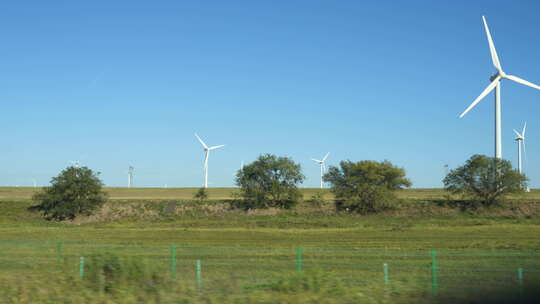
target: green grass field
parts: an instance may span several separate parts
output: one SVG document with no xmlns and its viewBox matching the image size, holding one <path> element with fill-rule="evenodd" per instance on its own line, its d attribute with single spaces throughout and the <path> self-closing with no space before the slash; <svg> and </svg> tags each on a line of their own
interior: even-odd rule
<svg viewBox="0 0 540 304">
<path fill-rule="evenodd" d="M 508 290 L 510 298 L 526 299 L 527 291 L 534 290 L 540 276 L 540 195 L 538 190 L 515 198 L 502 208 L 491 210 L 462 211 L 457 208 L 436 203 L 445 199 L 445 192 L 439 189 L 412 189 L 399 192 L 400 201 L 398 209 L 381 214 L 365 216 L 334 213 L 330 204 L 316 208 L 305 202 L 289 212 L 272 210 L 249 212 L 230 209 L 225 201 L 235 189 L 227 188 L 210 189 L 210 202 L 200 203 L 190 201 L 196 188 L 171 189 L 147 189 L 107 188 L 111 200 L 99 216 L 73 222 L 47 222 L 37 214 L 27 211 L 34 188 L 0 188 L 0 303 L 410 303 L 459 302 L 470 297 Z M 138 258 L 147 269 L 133 273 L 156 273 L 145 278 L 143 285 L 129 281 L 116 282 L 112 290 L 106 291 L 107 276 L 79 279 L 80 256 L 87 257 L 86 271 L 91 273 L 91 258 L 94 254 L 108 252 L 121 258 Z M 431 249 L 436 253 L 436 297 L 433 288 L 433 264 Z M 196 260 L 202 261 L 200 286 L 197 283 Z M 171 248 L 177 245 L 174 272 L 172 268 Z M 303 189 L 306 200 L 320 189 Z M 175 202 L 175 213 L 163 212 L 171 202 Z M 383 266 L 388 264 L 388 280 L 385 285 Z M 523 269 L 522 280 L 518 281 L 518 270 Z"/>
</svg>

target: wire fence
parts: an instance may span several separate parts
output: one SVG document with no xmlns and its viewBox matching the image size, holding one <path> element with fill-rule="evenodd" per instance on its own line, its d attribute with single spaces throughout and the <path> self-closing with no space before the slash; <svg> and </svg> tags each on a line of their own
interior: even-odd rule
<svg viewBox="0 0 540 304">
<path fill-rule="evenodd" d="M 36 242 L 0 241 L 0 273 L 46 272 L 61 268 L 76 273 L 83 278 L 85 274 L 85 257 L 101 253 L 113 253 L 119 256 L 136 257 L 174 279 L 183 279 L 192 280 L 201 289 L 207 281 L 219 279 L 231 279 L 249 282 L 253 284 L 263 284 L 274 278 L 287 274 L 319 271 L 330 273 L 351 284 L 366 282 L 377 282 L 388 286 L 410 282 L 422 285 L 435 295 L 444 288 L 474 288 L 504 286 L 518 290 L 530 282 L 540 282 L 540 251 L 532 250 L 390 250 L 355 248 L 323 248 L 317 247 L 273 248 L 215 247 L 194 247 L 177 245 L 163 246 L 152 246 L 133 244 L 121 244 L 99 245 L 80 242 Z"/>
</svg>

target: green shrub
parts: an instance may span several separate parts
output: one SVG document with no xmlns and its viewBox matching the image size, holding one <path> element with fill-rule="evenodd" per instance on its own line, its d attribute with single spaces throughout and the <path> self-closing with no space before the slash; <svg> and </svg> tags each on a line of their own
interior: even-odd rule
<svg viewBox="0 0 540 304">
<path fill-rule="evenodd" d="M 483 205 L 490 206 L 495 205 L 500 199 L 509 194 L 523 192 L 526 187 L 527 177 L 512 168 L 511 164 L 508 160 L 504 160 L 483 155 L 473 155 L 464 165 L 451 171 L 443 180 L 446 190 L 454 194 L 459 194 L 480 201 Z"/>
<path fill-rule="evenodd" d="M 99 173 L 95 173 L 90 169 L 86 167 L 68 167 L 61 172 L 58 176 L 52 178 L 50 187 L 46 187 L 33 196 L 33 200 L 39 203 L 38 205 L 31 207 L 31 209 L 41 211 L 44 216 L 50 220 L 58 220 L 73 219 L 78 215 L 90 215 L 106 201 L 106 195 L 102 190 L 102 182 L 98 177 Z"/>
<path fill-rule="evenodd" d="M 194 195 L 194 199 L 199 200 L 197 201 L 203 202 L 203 201 L 208 199 L 208 193 L 206 189 L 207 188 L 199 188 L 197 192 Z"/>
<path fill-rule="evenodd" d="M 339 168 L 331 166 L 328 172 L 324 175 L 323 179 L 331 184 L 333 193 L 336 199 L 336 209 L 345 211 L 363 213 L 361 214 L 378 212 L 388 208 L 392 201 L 396 199 L 394 191 L 404 187 L 408 187 L 412 184 L 405 176 L 405 170 L 395 166 L 388 161 L 379 162 L 373 161 L 362 161 L 358 162 L 342 161 Z"/>
<path fill-rule="evenodd" d="M 247 210 L 251 209 L 275 207 L 279 208 L 290 209 L 302 198 L 302 194 L 298 189 L 298 185 L 304 181 L 304 176 L 301 171 L 301 166 L 288 157 L 279 157 L 269 154 L 261 156 L 254 162 L 243 167 L 236 175 L 236 184 L 241 188 L 240 191 L 241 200 L 236 200 L 234 206 Z"/>
<path fill-rule="evenodd" d="M 322 191 L 319 191 L 312 195 L 309 201 L 309 203 L 313 206 L 317 207 L 321 207 L 325 203 L 324 194 Z"/>
<path fill-rule="evenodd" d="M 85 274 L 84 279 L 94 290 L 107 293 L 113 293 L 122 288 L 131 288 L 142 289 L 146 292 L 152 292 L 157 290 L 158 286 L 165 281 L 163 275 L 159 273 L 156 269 L 151 269 L 140 259 L 136 257 L 121 257 L 117 255 L 108 253 L 102 254 L 95 254 L 88 257 L 85 266 Z"/>
</svg>

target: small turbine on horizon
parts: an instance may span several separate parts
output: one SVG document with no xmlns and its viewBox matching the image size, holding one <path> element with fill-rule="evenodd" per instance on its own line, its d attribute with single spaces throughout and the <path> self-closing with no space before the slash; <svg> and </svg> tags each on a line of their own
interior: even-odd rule
<svg viewBox="0 0 540 304">
<path fill-rule="evenodd" d="M 212 149 L 213 150 L 226 146 L 225 145 L 211 146 L 212 147 L 207 146 L 201 138 L 196 134 L 195 135 L 196 137 L 199 141 L 203 147 L 205 155 L 204 162 L 204 168 L 203 166 L 204 174 L 204 188 L 208 188 L 208 163 L 209 153 Z"/>
<path fill-rule="evenodd" d="M 540 90 L 540 86 L 527 81 L 516 76 L 506 74 L 503 70 L 498 57 L 485 17 L 482 15 L 485 30 L 487 37 L 493 64 L 497 71 L 494 75 L 489 78 L 491 82 L 484 90 L 465 110 L 459 117 L 461 118 L 465 115 L 479 102 L 488 94 L 495 89 L 495 157 L 501 160 L 502 156 L 501 129 L 501 112 L 500 89 L 500 84 L 501 80 L 508 79 L 521 84 Z"/>
<path fill-rule="evenodd" d="M 133 184 L 134 167 L 133 166 L 129 166 L 128 171 L 128 188 L 131 188 Z"/>
<path fill-rule="evenodd" d="M 326 168 L 325 166 L 325 162 L 328 157 L 330 153 L 329 151 L 324 157 L 322 160 L 320 160 L 312 158 L 312 160 L 320 165 L 320 187 L 322 190 L 323 186 L 323 176 Z"/>
<path fill-rule="evenodd" d="M 513 130 L 516 135 L 515 141 L 517 142 L 518 146 L 518 170 L 520 174 L 523 174 L 522 157 L 522 150 L 525 157 L 526 159 L 525 139 L 525 134 L 527 123 L 525 122 L 524 126 L 521 133 L 520 133 L 514 129 L 515 130 Z M 527 193 L 528 192 L 530 191 L 528 187 L 525 189 Z"/>
<path fill-rule="evenodd" d="M 520 133 L 514 129 L 513 131 L 515 132 L 516 136 L 515 141 L 517 142 L 518 146 L 518 169 L 519 173 L 522 173 L 522 147 L 525 154 L 525 140 L 526 122 L 525 123 L 522 132 Z"/>
</svg>

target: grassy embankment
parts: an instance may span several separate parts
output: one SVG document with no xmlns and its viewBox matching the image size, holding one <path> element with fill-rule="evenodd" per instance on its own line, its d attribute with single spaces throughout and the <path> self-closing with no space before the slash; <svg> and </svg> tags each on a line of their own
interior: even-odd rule
<svg viewBox="0 0 540 304">
<path fill-rule="evenodd" d="M 457 297 L 467 297 L 466 293 L 443 292 L 451 286 L 461 289 L 472 282 L 485 282 L 485 288 L 505 278 L 514 288 L 516 268 L 525 267 L 529 283 L 533 275 L 532 269 L 540 270 L 540 258 L 536 252 L 540 247 L 540 190 L 514 198 L 505 207 L 462 212 L 460 208 L 445 204 L 445 193 L 439 189 L 413 189 L 399 192 L 400 201 L 395 209 L 378 215 L 363 216 L 334 213 L 330 203 L 315 207 L 306 202 L 289 211 L 272 210 L 248 212 L 230 209 L 226 201 L 234 189 L 209 189 L 211 201 L 203 203 L 189 201 L 196 189 L 142 189 L 108 188 L 111 200 L 98 215 L 70 223 L 51 223 L 28 211 L 33 188 L 0 188 L 0 231 L 1 249 L 0 302 L 11 303 L 85 303 L 168 303 L 211 302 L 267 303 L 326 302 L 330 303 L 359 302 L 387 303 L 428 302 Z M 160 279 L 143 288 L 132 282 L 119 283 L 115 292 L 105 291 L 103 286 L 96 289 L 95 283 L 77 278 L 78 257 L 106 251 L 122 256 L 137 256 L 161 274 Z M 428 251 L 433 249 L 437 250 L 440 266 L 440 294 L 437 299 L 431 296 L 431 258 Z M 176 281 L 170 278 L 170 245 L 179 245 Z M 195 282 L 194 261 L 203 260 L 204 284 L 199 290 Z M 295 248 L 304 248 L 304 274 L 296 274 L 297 260 Z M 383 284 L 382 263 L 390 264 L 390 285 Z M 304 189 L 306 200 L 319 189 Z M 63 242 L 60 259 L 56 242 Z M 179 246 L 212 247 L 190 249 Z M 257 286 L 258 274 L 264 284 Z M 76 288 L 71 287 L 69 280 L 73 280 Z M 463 282 L 456 281 L 461 275 Z"/>
</svg>

